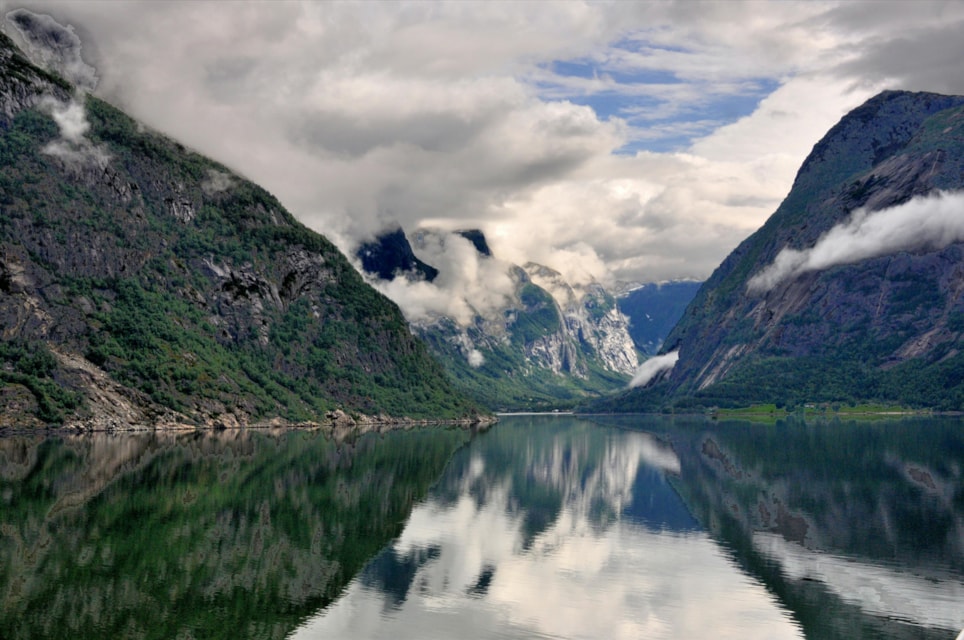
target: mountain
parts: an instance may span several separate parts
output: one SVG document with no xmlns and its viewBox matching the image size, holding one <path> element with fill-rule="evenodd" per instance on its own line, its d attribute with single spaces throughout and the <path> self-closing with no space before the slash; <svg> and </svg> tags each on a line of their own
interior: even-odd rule
<svg viewBox="0 0 964 640">
<path fill-rule="evenodd" d="M 478 253 L 485 257 L 491 257 L 492 253 L 489 247 L 486 239 L 482 231 L 477 229 L 466 230 L 458 231 L 457 234 L 470 241 L 473 245 Z"/>
<path fill-rule="evenodd" d="M 649 357 L 657 354 L 666 337 L 676 324 L 700 287 L 701 283 L 690 281 L 677 281 L 662 283 L 648 283 L 634 288 L 616 297 L 619 310 L 629 318 L 629 332 L 638 350 Z"/>
<path fill-rule="evenodd" d="M 448 372 L 455 385 L 488 407 L 502 410 L 559 408 L 624 386 L 637 364 L 637 352 L 629 335 L 627 317 L 618 310 L 615 298 L 597 282 L 574 286 L 553 269 L 530 262 L 522 266 L 504 263 L 514 288 L 509 299 L 497 310 L 479 311 L 468 325 L 449 317 L 440 317 L 411 323 L 413 332 L 425 341 Z M 406 240 L 407 253 L 400 261 L 410 265 L 417 259 L 414 252 L 430 243 L 445 244 L 444 232 L 420 229 L 415 236 L 415 250 Z M 454 232 L 470 242 L 482 261 L 495 260 L 484 235 L 480 230 Z M 384 268 L 394 262 L 366 263 L 362 265 L 374 278 L 397 272 Z M 382 236 L 372 244 L 402 246 L 398 240 Z"/>
<path fill-rule="evenodd" d="M 437 269 L 423 262 L 416 257 L 401 227 L 381 235 L 373 241 L 365 243 L 357 250 L 356 255 L 361 261 L 364 270 L 386 280 L 390 280 L 397 276 L 402 275 L 417 280 L 421 279 L 430 282 L 434 281 L 438 274 Z"/>
<path fill-rule="evenodd" d="M 471 326 L 463 327 L 448 319 L 413 325 L 413 329 L 429 346 L 461 388 L 486 406 L 501 410 L 541 410 L 570 406 L 580 400 L 623 387 L 637 365 L 636 351 L 627 330 L 627 320 L 616 308 L 615 299 L 600 285 L 593 283 L 583 288 L 568 284 L 559 273 L 541 265 L 527 263 L 524 268 L 515 266 L 511 272 L 516 284 L 514 301 L 502 310 L 501 316 L 495 319 L 478 316 Z"/>
<path fill-rule="evenodd" d="M 889 91 L 876 96 L 844 117 L 814 148 L 802 166 L 787 197 L 765 225 L 737 247 L 704 284 L 662 347 L 663 354 L 677 353 L 678 362 L 643 389 L 634 390 L 596 407 L 630 411 L 673 403 L 679 407 L 742 405 L 758 402 L 788 403 L 881 401 L 944 409 L 964 409 L 964 268 L 964 237 L 961 198 L 955 191 L 964 188 L 964 97 Z"/>
<path fill-rule="evenodd" d="M 164 422 L 228 426 L 262 419 L 322 420 L 333 410 L 417 417 L 455 417 L 473 413 L 475 405 L 456 392 L 420 341 L 412 336 L 398 308 L 371 288 L 328 240 L 304 227 L 267 192 L 217 164 L 142 126 L 105 102 L 74 90 L 68 82 L 31 64 L 5 35 L 0 34 L 0 359 L 0 425 L 61 424 L 107 427 Z"/>
</svg>

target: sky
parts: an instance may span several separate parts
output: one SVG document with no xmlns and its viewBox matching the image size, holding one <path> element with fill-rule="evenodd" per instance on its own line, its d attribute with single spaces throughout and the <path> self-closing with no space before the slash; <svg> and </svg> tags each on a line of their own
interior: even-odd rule
<svg viewBox="0 0 964 640">
<path fill-rule="evenodd" d="M 571 282 L 636 283 L 705 278 L 734 247 L 764 222 L 789 191 L 796 171 L 819 138 L 847 112 L 884 88 L 964 94 L 964 3 L 888 2 L 523 2 L 124 2 L 18 2 L 0 0 L 0 14 L 24 7 L 70 26 L 82 44 L 82 60 L 96 71 L 94 92 L 148 124 L 264 186 L 304 223 L 329 237 L 347 254 L 378 233 L 401 225 L 407 233 L 482 228 L 497 260 L 521 265 L 531 260 L 562 272 Z M 411 319 L 445 312 L 454 299 L 475 308 L 498 305 L 509 286 L 454 236 L 417 250 L 433 266 L 459 265 L 461 273 L 438 285 L 381 284 Z"/>
</svg>

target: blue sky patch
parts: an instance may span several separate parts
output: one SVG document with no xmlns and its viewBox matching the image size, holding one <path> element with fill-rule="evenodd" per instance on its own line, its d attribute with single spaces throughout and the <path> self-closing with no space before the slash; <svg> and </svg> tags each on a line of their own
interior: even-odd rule
<svg viewBox="0 0 964 640">
<path fill-rule="evenodd" d="M 684 150 L 695 140 L 710 134 L 717 128 L 734 122 L 752 113 L 763 99 L 779 87 L 777 79 L 762 77 L 720 81 L 680 79 L 672 70 L 644 69 L 629 71 L 607 68 L 606 60 L 581 59 L 556 61 L 541 68 L 548 74 L 532 84 L 545 100 L 563 100 L 592 108 L 599 119 L 622 118 L 630 127 L 630 140 L 616 153 L 631 154 L 639 151 L 666 152 Z M 625 42 L 626 48 L 639 47 L 639 43 Z"/>
</svg>

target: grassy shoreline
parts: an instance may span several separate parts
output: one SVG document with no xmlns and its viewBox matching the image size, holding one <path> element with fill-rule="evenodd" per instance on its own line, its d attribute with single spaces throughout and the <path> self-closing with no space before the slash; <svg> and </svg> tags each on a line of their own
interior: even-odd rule
<svg viewBox="0 0 964 640">
<path fill-rule="evenodd" d="M 900 416 L 935 415 L 942 413 L 929 409 L 914 409 L 906 406 L 868 403 L 851 406 L 834 403 L 807 403 L 807 404 L 789 409 L 785 407 L 779 407 L 774 404 L 762 404 L 736 408 L 719 408 L 710 410 L 706 413 L 713 419 L 728 419 L 765 420 L 791 417 L 812 418 L 884 418 Z"/>
</svg>

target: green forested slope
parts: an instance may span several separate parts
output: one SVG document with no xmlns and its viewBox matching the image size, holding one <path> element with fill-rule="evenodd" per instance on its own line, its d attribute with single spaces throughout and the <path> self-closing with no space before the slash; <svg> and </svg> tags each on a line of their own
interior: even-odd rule
<svg viewBox="0 0 964 640">
<path fill-rule="evenodd" d="M 293 420 L 318 419 L 332 409 L 417 417 L 454 417 L 472 413 L 475 407 L 451 388 L 439 366 L 410 333 L 397 307 L 368 286 L 330 242 L 297 222 L 269 193 L 213 162 L 141 126 L 110 105 L 93 97 L 69 96 L 47 74 L 28 65 L 0 35 L 0 97 L 14 114 L 0 121 L 0 377 L 0 424 L 18 425 L 99 420 L 114 424 L 167 419 L 229 424 L 278 416 Z M 81 138 L 67 139 L 51 116 L 71 102 L 81 108 L 90 126 Z"/>
<path fill-rule="evenodd" d="M 752 290 L 747 284 L 787 248 L 803 251 L 813 247 L 830 229 L 847 222 L 859 208 L 871 213 L 905 204 L 915 197 L 964 188 L 964 97 L 891 91 L 880 94 L 843 118 L 814 148 L 800 170 L 789 195 L 765 225 L 736 248 L 705 283 L 665 342 L 662 352 L 679 351 L 679 360 L 673 370 L 645 389 L 631 390 L 594 406 L 599 410 L 639 410 L 670 406 L 685 408 L 772 403 L 875 401 L 949 410 L 964 409 L 964 244 L 915 244 L 795 275 L 764 291 Z"/>
</svg>

